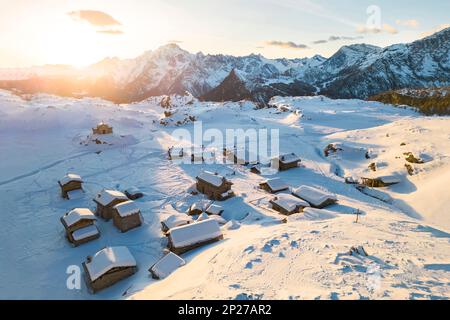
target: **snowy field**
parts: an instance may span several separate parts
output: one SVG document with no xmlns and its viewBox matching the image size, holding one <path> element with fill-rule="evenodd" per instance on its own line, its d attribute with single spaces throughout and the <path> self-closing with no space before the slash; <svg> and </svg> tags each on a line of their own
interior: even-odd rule
<svg viewBox="0 0 450 320">
<path fill-rule="evenodd" d="M 372 102 L 353 100 L 331 100 L 324 98 L 274 98 L 272 103 L 280 108 L 256 110 L 252 103 L 203 103 L 189 97 L 172 99 L 174 115 L 165 119 L 160 97 L 129 105 L 115 105 L 99 99 L 74 100 L 39 94 L 26 101 L 5 91 L 0 91 L 0 252 L 0 299 L 178 299 L 446 299 L 450 298 L 450 144 L 450 117 L 424 117 L 412 111 Z M 266 178 L 252 173 L 243 166 L 219 164 L 178 164 L 167 159 L 167 149 L 175 144 L 170 133 L 177 128 L 194 129 L 189 116 L 202 121 L 204 129 L 275 128 L 280 131 L 280 149 L 282 153 L 294 152 L 302 158 L 301 167 L 271 176 L 282 178 L 290 187 L 311 186 L 336 194 L 338 203 L 323 210 L 312 209 L 286 218 L 270 208 L 269 201 L 274 197 L 256 186 Z M 205 198 L 188 192 L 201 170 L 217 171 L 232 181 L 235 197 L 221 203 L 224 208 L 223 218 L 236 221 L 235 228 L 222 227 L 224 240 L 182 255 L 187 263 L 164 280 L 153 280 L 147 269 L 161 258 L 167 241 L 161 230 L 160 219 L 168 205 L 183 213 L 191 204 Z M 146 222 L 140 227 L 122 235 L 110 222 L 98 221 L 101 238 L 73 249 L 66 239 L 59 218 L 74 207 L 96 208 L 92 198 L 104 188 L 122 190 L 133 186 L 139 188 L 146 196 L 136 201 Z M 137 261 L 139 273 L 95 295 L 90 294 L 83 283 L 80 291 L 66 288 L 67 266 L 78 265 L 105 246 L 127 246 Z M 57 181 L 70 171 L 79 174 L 84 178 L 84 197 L 72 200 L 61 199 Z M 373 176 L 396 175 L 402 182 L 388 188 L 359 190 L 353 185 L 345 183 L 345 178 Z M 114 134 L 104 138 L 105 144 L 97 144 L 88 139 L 92 128 L 102 120 L 114 126 Z M 412 175 L 407 173 L 405 156 L 409 151 L 424 162 L 411 165 Z M 339 147 L 337 152 L 325 157 L 323 151 L 329 143 Z M 368 255 L 349 254 L 350 248 L 363 246 Z M 356 210 L 361 213 L 356 224 Z M 184 124 L 175 128 L 177 120 Z M 368 168 L 372 163 L 377 172 Z"/>
</svg>

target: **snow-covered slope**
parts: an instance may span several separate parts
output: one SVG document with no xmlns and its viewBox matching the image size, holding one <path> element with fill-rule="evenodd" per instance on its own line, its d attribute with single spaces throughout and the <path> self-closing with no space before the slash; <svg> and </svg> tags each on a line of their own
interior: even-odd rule
<svg viewBox="0 0 450 320">
<path fill-rule="evenodd" d="M 42 94 L 25 101 L 5 91 L 0 91 L 0 154 L 5 155 L 0 163 L 0 223 L 3 227 L 0 237 L 0 298 L 117 299 L 189 298 L 278 299 L 423 298 L 427 299 L 450 298 L 450 227 L 447 208 L 450 204 L 446 184 L 450 162 L 450 119 L 443 117 L 425 118 L 414 112 L 378 103 L 355 100 L 330 100 L 324 97 L 302 98 L 274 98 L 270 103 L 281 108 L 257 109 L 252 102 L 222 103 L 199 102 L 191 96 L 171 97 L 172 108 L 161 108 L 162 97 L 155 97 L 138 103 L 119 105 L 97 99 L 64 99 Z M 275 174 L 293 187 L 308 185 L 337 195 L 338 203 L 323 210 L 309 209 L 286 220 L 269 207 L 270 195 L 255 187 L 268 177 L 256 175 L 241 166 L 218 164 L 183 164 L 166 160 L 167 148 L 178 144 L 170 135 L 174 129 L 182 127 L 193 133 L 192 121 L 177 125 L 176 121 L 161 121 L 168 110 L 174 111 L 174 117 L 192 117 L 203 122 L 203 129 L 260 128 L 279 129 L 281 153 L 296 152 L 302 159 L 300 168 Z M 204 197 L 188 193 L 197 175 L 205 170 L 217 172 L 231 181 L 236 196 L 220 204 L 224 210 L 222 217 L 231 222 L 221 228 L 226 239 L 182 255 L 186 264 L 162 281 L 152 280 L 147 270 L 163 256 L 167 240 L 161 231 L 160 218 L 167 216 L 167 205 L 180 212 L 185 212 L 193 202 L 210 203 Z M 104 188 L 122 190 L 134 186 L 145 194 L 136 203 L 142 213 L 144 225 L 123 235 L 110 222 L 98 221 L 101 238 L 75 248 L 68 244 L 59 218 L 74 207 L 94 208 L 93 197 Z M 68 266 L 80 266 L 85 259 L 105 246 L 127 246 L 138 263 L 139 273 L 95 295 L 90 295 L 83 283 L 80 290 L 69 290 L 66 285 Z M 344 177 L 369 175 L 368 166 L 374 161 L 381 175 L 396 174 L 401 178 L 401 183 L 371 196 L 344 182 Z M 57 181 L 70 171 L 83 176 L 85 193 L 81 198 L 67 201 L 60 197 Z M 99 145 L 90 141 L 91 128 L 103 120 L 115 127 L 106 144 Z M 414 164 L 414 176 L 409 176 L 404 165 L 406 151 L 423 158 L 424 164 Z M 346 148 L 326 158 L 322 149 L 333 142 Z M 348 252 L 362 245 L 369 256 Z M 368 151 L 371 159 L 366 159 L 362 150 Z M 361 213 L 357 224 L 355 212 Z"/>
<path fill-rule="evenodd" d="M 446 195 L 435 190 L 445 190 L 445 186 L 450 177 L 449 155 L 446 147 L 449 143 L 448 118 L 419 118 L 398 121 L 383 126 L 361 131 L 349 131 L 332 135 L 327 138 L 338 141 L 346 141 L 347 145 L 362 146 L 370 140 L 374 140 L 373 147 L 370 143 L 369 151 L 371 156 L 367 161 L 357 163 L 352 166 L 352 174 L 362 176 L 371 174 L 368 164 L 373 162 L 377 168 L 376 175 L 383 176 L 395 174 L 407 177 L 408 182 L 384 191 L 392 197 L 394 204 L 412 216 L 427 220 L 450 230 L 450 216 L 448 207 L 450 199 L 450 192 Z M 405 159 L 410 152 L 417 158 L 425 163 L 410 163 Z M 408 176 L 405 165 L 411 166 L 412 170 L 411 176 Z"/>
</svg>

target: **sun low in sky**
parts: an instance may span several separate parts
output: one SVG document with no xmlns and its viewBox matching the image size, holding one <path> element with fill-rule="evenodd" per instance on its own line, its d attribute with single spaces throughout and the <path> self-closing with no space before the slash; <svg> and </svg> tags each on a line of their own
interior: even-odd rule
<svg viewBox="0 0 450 320">
<path fill-rule="evenodd" d="M 417 1 L 399 0 L 395 1 L 381 0 L 377 1 L 355 0 L 334 1 L 330 0 L 134 0 L 125 1 L 117 0 L 17 0 L 13 1 L 1 0 L 0 23 L 0 67 L 22 67 L 46 64 L 66 64 L 81 66 L 95 63 L 107 57 L 133 58 L 147 51 L 168 43 L 177 43 L 183 48 L 191 52 L 218 53 L 237 55 L 260 54 L 270 58 L 283 57 L 292 58 L 312 56 L 318 54 L 329 57 L 343 45 L 355 43 L 367 43 L 380 46 L 413 41 L 450 26 L 450 3 L 439 0 Z M 372 29 L 368 23 L 378 19 L 378 27 Z"/>
</svg>

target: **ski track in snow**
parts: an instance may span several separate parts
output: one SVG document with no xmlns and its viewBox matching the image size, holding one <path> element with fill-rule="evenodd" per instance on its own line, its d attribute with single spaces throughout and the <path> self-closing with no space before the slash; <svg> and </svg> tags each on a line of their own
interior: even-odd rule
<svg viewBox="0 0 450 320">
<path fill-rule="evenodd" d="M 5 179 L 0 182 L 1 223 L 5 231 L 0 234 L 1 263 L 0 298 L 103 299 L 157 299 L 166 298 L 207 299 L 364 299 L 369 298 L 432 299 L 449 298 L 450 226 L 447 215 L 437 214 L 443 205 L 449 205 L 444 188 L 432 192 L 441 194 L 429 209 L 422 206 L 435 180 L 448 173 L 450 155 L 448 118 L 424 118 L 411 111 L 355 100 L 330 100 L 322 98 L 274 98 L 274 105 L 288 105 L 300 114 L 278 112 L 274 109 L 254 110 L 252 103 L 196 103 L 179 109 L 204 121 L 204 128 L 279 128 L 281 152 L 295 152 L 303 158 L 301 168 L 277 174 L 293 188 L 303 184 L 326 189 L 338 195 L 339 203 L 323 213 L 300 214 L 289 217 L 287 224 L 281 224 L 282 217 L 268 207 L 269 195 L 254 187 L 264 179 L 239 166 L 216 164 L 189 165 L 172 163 L 166 159 L 166 149 L 174 144 L 169 135 L 176 127 L 163 127 L 158 124 L 163 112 L 156 99 L 119 107 L 98 101 L 66 99 L 48 96 L 26 102 L 17 101 L 7 93 L 1 93 L 0 108 L 3 101 L 9 130 L 0 130 L 1 136 L 16 138 L 15 120 L 18 128 L 36 121 L 33 110 L 44 110 L 38 132 L 20 135 L 22 145 L 35 145 L 34 157 L 20 159 L 20 172 L 11 157 L 2 163 Z M 182 211 L 203 197 L 189 195 L 187 191 L 201 170 L 218 171 L 232 180 L 236 197 L 222 203 L 226 219 L 240 220 L 242 226 L 236 230 L 223 230 L 226 240 L 183 254 L 187 264 L 162 281 L 151 280 L 147 270 L 162 254 L 167 240 L 161 235 L 159 218 L 164 206 L 169 204 Z M 103 188 L 123 189 L 136 185 L 146 196 L 137 201 L 145 221 L 142 227 L 124 234 L 119 233 L 110 222 L 98 221 L 101 238 L 73 249 L 67 242 L 59 218 L 70 209 L 79 206 L 94 209 L 93 196 Z M 66 267 L 80 264 L 103 246 L 127 245 L 138 261 L 139 273 L 95 295 L 89 295 L 83 283 L 81 290 L 67 290 Z M 373 160 L 380 166 L 380 174 L 403 172 L 404 181 L 399 186 L 379 191 L 395 199 L 391 204 L 359 192 L 354 186 L 345 184 L 343 175 L 368 175 L 367 165 Z M 102 146 L 76 144 L 91 128 L 93 119 L 111 121 L 116 134 L 132 135 L 120 145 Z M 68 171 L 79 173 L 84 179 L 84 198 L 67 201 L 61 199 L 57 182 Z M 328 144 L 337 142 L 356 147 L 365 146 L 376 155 L 373 159 L 348 158 L 345 153 L 325 157 L 322 150 Z M 404 160 L 397 159 L 405 151 L 430 155 L 432 160 L 419 168 L 416 176 L 408 177 L 404 170 Z M 348 255 L 350 247 L 364 245 L 369 257 Z M 57 131 L 50 125 L 46 132 L 46 116 L 61 124 Z M 0 150 L 14 154 L 14 145 L 0 143 Z M 362 211 L 359 224 L 354 224 L 356 208 Z M 46 154 L 46 163 L 38 164 L 39 151 Z M 428 141 L 423 141 L 418 134 L 428 129 Z M 50 111 L 44 108 L 47 103 L 55 107 Z M 182 126 L 192 132 L 193 124 Z M 400 147 L 400 142 L 408 142 L 407 147 Z M 25 108 L 14 108 L 20 102 Z M 413 201 L 417 194 L 421 200 Z"/>
</svg>

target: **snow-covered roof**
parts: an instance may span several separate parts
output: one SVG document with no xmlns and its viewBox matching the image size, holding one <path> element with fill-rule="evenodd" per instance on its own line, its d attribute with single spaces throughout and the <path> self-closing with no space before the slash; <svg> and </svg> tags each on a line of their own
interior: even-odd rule
<svg viewBox="0 0 450 320">
<path fill-rule="evenodd" d="M 210 218 L 208 214 L 205 212 L 203 212 L 203 213 L 199 215 L 196 221 L 202 221 Z"/>
<path fill-rule="evenodd" d="M 179 157 L 183 156 L 184 152 L 185 152 L 183 147 L 175 147 L 170 149 L 170 152 L 172 156 L 181 156 Z"/>
<path fill-rule="evenodd" d="M 293 190 L 292 193 L 296 196 L 308 202 L 312 205 L 315 206 L 319 206 L 323 203 L 328 200 L 332 200 L 337 201 L 337 199 L 336 195 L 323 191 L 319 189 L 307 186 L 300 186 L 300 187 Z"/>
<path fill-rule="evenodd" d="M 222 185 L 225 179 L 225 178 L 219 175 L 217 175 L 211 172 L 205 171 L 203 172 L 197 176 L 197 180 L 198 179 L 202 180 L 214 186 L 219 187 Z"/>
<path fill-rule="evenodd" d="M 390 184 L 396 184 L 401 182 L 401 178 L 398 176 L 393 175 L 389 176 L 376 176 L 372 175 L 370 176 L 362 179 L 366 179 L 379 180 L 383 182 L 383 183 Z"/>
<path fill-rule="evenodd" d="M 70 173 L 66 175 L 60 180 L 61 185 L 63 185 L 63 186 L 71 182 L 83 182 L 81 176 L 76 174 Z"/>
<path fill-rule="evenodd" d="M 192 217 L 182 213 L 177 213 L 179 214 L 175 214 L 171 215 L 162 221 L 162 222 L 167 228 L 171 229 L 180 226 L 188 224 L 192 222 L 194 222 L 193 221 Z"/>
<path fill-rule="evenodd" d="M 220 225 L 223 225 L 227 223 L 227 220 L 226 220 L 222 217 L 219 215 L 211 215 L 210 214 L 209 219 L 214 219 L 212 220 L 218 221 L 216 222 Z"/>
<path fill-rule="evenodd" d="M 218 222 L 212 219 L 208 219 L 203 221 L 174 228 L 170 230 L 170 236 L 172 244 L 176 248 L 183 247 L 206 241 L 220 237 L 222 234 Z"/>
<path fill-rule="evenodd" d="M 79 222 L 82 220 L 96 220 L 95 216 L 91 210 L 86 208 L 76 208 L 66 213 L 63 217 L 63 219 L 67 226 L 70 227 Z"/>
<path fill-rule="evenodd" d="M 97 124 L 97 128 L 100 127 L 106 127 L 110 128 L 111 126 L 106 123 L 102 121 L 103 122 L 101 122 Z"/>
<path fill-rule="evenodd" d="M 77 241 L 99 234 L 99 232 L 98 228 L 94 225 L 89 225 L 89 226 L 79 229 L 73 232 L 72 235 L 73 239 Z"/>
<path fill-rule="evenodd" d="M 231 153 L 230 151 L 230 155 L 234 156 L 237 158 L 238 162 L 244 163 L 248 162 L 249 163 L 255 164 L 258 163 L 258 158 L 259 158 L 257 153 L 252 152 L 246 148 L 247 149 L 241 148 L 243 149 L 234 149 Z"/>
<path fill-rule="evenodd" d="M 206 213 L 213 215 L 220 215 L 223 211 L 223 207 L 219 205 L 213 204 L 207 208 Z"/>
<path fill-rule="evenodd" d="M 273 192 L 277 192 L 285 190 L 289 188 L 289 187 L 284 181 L 279 178 L 273 178 L 275 179 L 270 179 L 263 182 L 263 184 L 267 184 L 269 187 Z"/>
<path fill-rule="evenodd" d="M 190 206 L 189 211 L 192 212 L 196 210 L 202 211 L 203 213 L 203 207 L 204 209 L 203 203 L 199 202 L 196 202 L 194 203 Z"/>
<path fill-rule="evenodd" d="M 309 203 L 294 196 L 289 194 L 279 194 L 275 199 L 271 201 L 287 211 L 290 212 L 294 211 L 297 207 L 310 207 Z"/>
<path fill-rule="evenodd" d="M 109 271 L 114 268 L 127 267 L 132 267 L 136 266 L 136 261 L 130 252 L 127 247 L 108 247 L 103 249 L 98 252 L 92 257 L 91 261 L 86 263 L 86 267 L 89 273 L 90 279 L 94 281 Z"/>
<path fill-rule="evenodd" d="M 262 166 L 261 164 L 253 164 L 255 165 L 251 165 L 250 168 L 251 169 L 255 169 L 259 171 L 260 172 L 261 172 Z"/>
<path fill-rule="evenodd" d="M 400 177 L 396 176 L 382 176 L 377 178 L 382 181 L 384 183 L 389 184 L 393 184 L 400 183 L 401 181 Z"/>
<path fill-rule="evenodd" d="M 124 200 L 128 200 L 128 199 L 125 194 L 119 191 L 113 190 L 103 190 L 97 195 L 96 200 L 98 202 L 102 205 L 105 206 L 109 205 L 112 202 L 117 199 Z"/>
<path fill-rule="evenodd" d="M 137 206 L 135 202 L 130 200 L 130 201 L 123 202 L 118 204 L 114 206 L 114 208 L 118 213 L 120 216 L 121 217 L 125 217 L 130 216 L 134 214 L 136 214 L 140 212 L 140 210 Z"/>
<path fill-rule="evenodd" d="M 235 220 L 231 220 L 227 223 L 226 223 L 224 227 L 228 230 L 234 230 L 239 229 L 241 225 L 240 224 L 240 223 Z"/>
<path fill-rule="evenodd" d="M 339 214 L 336 212 L 328 210 L 308 207 L 309 208 L 304 208 L 303 212 L 300 214 L 296 214 L 289 216 L 288 221 L 319 221 L 328 220 L 336 218 Z"/>
<path fill-rule="evenodd" d="M 281 155 L 278 157 L 279 161 L 285 164 L 296 162 L 300 162 L 301 160 L 301 158 L 294 153 L 289 153 L 291 154 L 287 154 Z"/>
<path fill-rule="evenodd" d="M 186 264 L 185 263 L 185 262 L 182 258 L 175 254 L 171 252 L 170 252 L 166 255 L 155 264 L 151 267 L 151 272 L 160 279 L 164 279 L 168 276 L 178 268 Z"/>
<path fill-rule="evenodd" d="M 228 190 L 228 191 L 221 194 L 221 197 L 224 199 L 229 197 L 233 195 L 234 194 L 232 190 Z"/>
<path fill-rule="evenodd" d="M 126 190 L 127 193 L 131 195 L 135 195 L 141 193 L 140 189 L 136 187 L 132 186 L 134 187 L 131 187 L 127 189 Z"/>
</svg>

